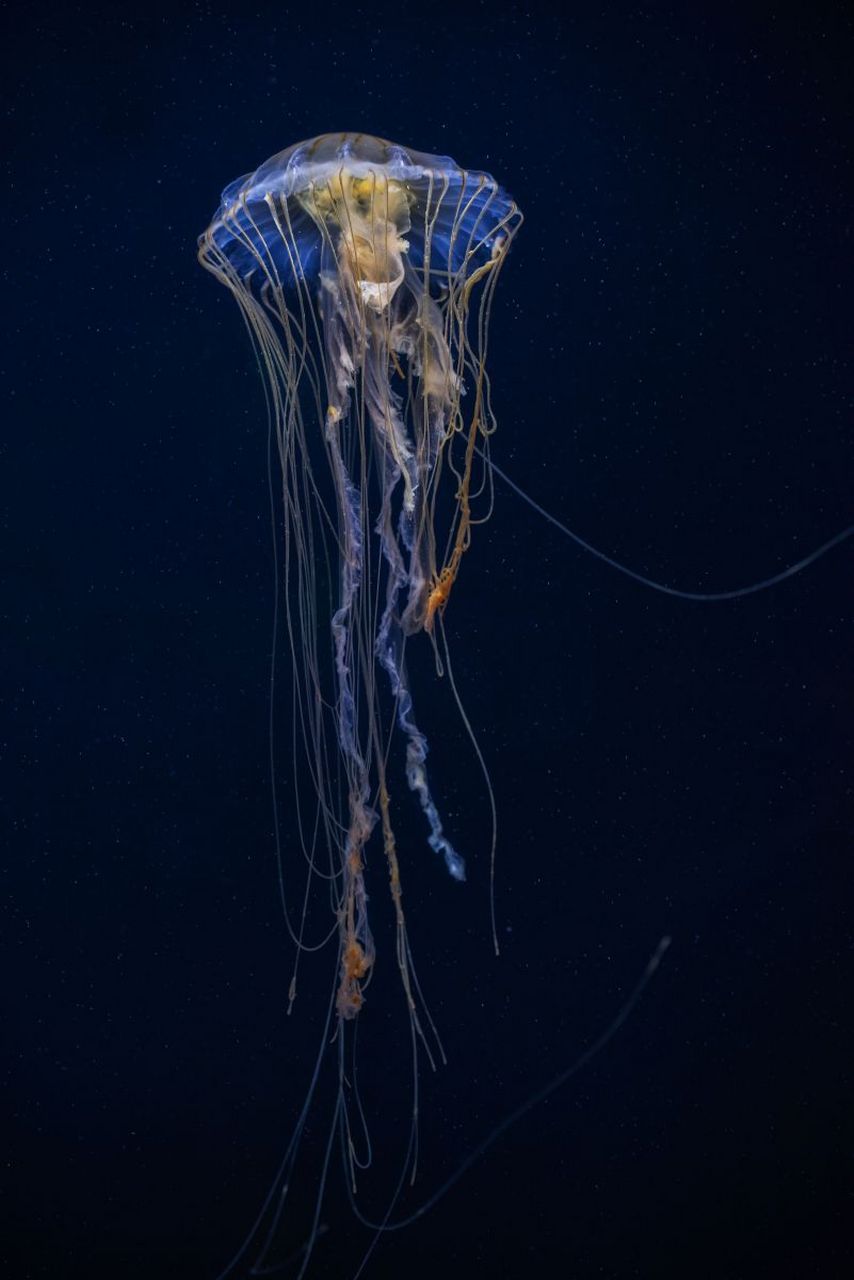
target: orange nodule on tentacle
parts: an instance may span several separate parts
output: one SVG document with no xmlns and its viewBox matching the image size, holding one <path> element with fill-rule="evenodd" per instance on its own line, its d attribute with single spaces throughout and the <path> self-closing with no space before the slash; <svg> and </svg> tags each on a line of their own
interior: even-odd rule
<svg viewBox="0 0 854 1280">
<path fill-rule="evenodd" d="M 354 938 L 347 944 L 342 959 L 342 971 L 348 978 L 359 979 L 364 977 L 370 967 L 370 962 L 364 950 Z"/>
<path fill-rule="evenodd" d="M 367 974 L 371 966 L 371 960 L 363 948 L 355 939 L 351 937 L 344 949 L 341 961 L 341 979 L 336 998 L 336 1007 L 340 1016 L 346 1019 L 351 1019 L 356 1016 L 364 1002 L 360 982 Z"/>
<path fill-rule="evenodd" d="M 451 568 L 446 567 L 437 577 L 427 599 L 424 628 L 428 633 L 432 631 L 435 616 L 437 612 L 442 615 L 447 604 L 451 589 L 454 581 L 455 575 Z"/>
</svg>

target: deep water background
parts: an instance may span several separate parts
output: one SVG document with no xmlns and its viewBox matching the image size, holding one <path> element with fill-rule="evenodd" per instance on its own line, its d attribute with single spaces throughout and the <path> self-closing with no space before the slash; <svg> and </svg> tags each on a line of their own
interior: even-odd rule
<svg viewBox="0 0 854 1280">
<path fill-rule="evenodd" d="M 851 522 L 852 19 L 847 5 L 818 3 L 792 19 L 766 5 L 516 5 L 158 4 L 6 5 L 3 83 L 7 93 L 3 474 L 2 1075 L 1 1275 L 20 1279 L 214 1278 L 241 1240 L 266 1190 L 299 1107 L 316 1044 L 332 957 L 306 966 L 293 1016 L 284 1016 L 292 960 L 277 901 L 266 741 L 272 584 L 263 394 L 235 305 L 195 263 L 195 244 L 225 183 L 291 142 L 329 130 L 362 129 L 495 173 L 527 214 L 496 294 L 491 352 L 499 464 L 552 513 L 637 570 L 692 590 L 734 587 L 782 569 Z M 499 484 L 494 519 L 476 534 L 447 615 L 458 682 L 495 783 L 500 815 L 497 885 L 500 960 L 489 942 L 485 792 L 445 683 L 436 683 L 426 643 L 409 655 L 433 743 L 432 782 L 471 877 L 453 884 L 431 856 L 406 789 L 396 791 L 413 953 L 450 1062 L 422 1078 L 423 1152 L 413 1207 L 517 1104 L 579 1055 L 613 1017 L 664 933 L 674 945 L 631 1021 L 583 1073 L 512 1128 L 425 1219 L 380 1245 L 365 1274 L 374 1277 L 822 1278 L 851 1275 L 852 543 L 777 588 L 734 604 L 694 605 L 652 594 L 582 554 Z M 375 1213 L 400 1153 L 406 1105 L 406 1024 L 393 983 L 379 975 L 361 1024 L 362 1081 L 382 1171 L 363 1193 Z M 350 1280 L 368 1238 L 351 1220 L 335 1164 L 312 1276 Z M 304 1241 L 329 1111 L 317 1107 L 278 1257 Z M 378 854 L 376 912 L 386 911 Z"/>
</svg>

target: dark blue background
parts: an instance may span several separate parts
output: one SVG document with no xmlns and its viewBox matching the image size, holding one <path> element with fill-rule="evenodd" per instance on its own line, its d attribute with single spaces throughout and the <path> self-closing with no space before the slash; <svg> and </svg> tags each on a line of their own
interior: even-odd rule
<svg viewBox="0 0 854 1280">
<path fill-rule="evenodd" d="M 512 7 L 500 1 L 474 5 L 138 4 L 7 7 L 11 193 L 7 197 L 4 458 L 3 971 L 3 1275 L 19 1277 L 213 1277 L 243 1237 L 270 1181 L 306 1084 L 333 957 L 308 966 L 292 1018 L 284 1016 L 291 960 L 275 890 L 266 735 L 272 580 L 262 391 L 235 306 L 195 264 L 195 243 L 227 182 L 293 141 L 329 130 L 363 129 L 491 171 L 515 194 L 527 218 L 497 291 L 491 356 L 499 428 L 494 458 L 552 512 L 632 567 L 686 588 L 732 587 L 775 572 L 851 522 L 852 24 L 845 5 L 819 3 L 793 20 L 763 5 Z M 436 685 L 426 643 L 410 654 L 433 742 L 432 781 L 471 876 L 462 888 L 435 865 L 405 790 L 398 793 L 408 912 L 418 969 L 450 1063 L 423 1080 L 424 1150 L 414 1207 L 510 1109 L 577 1056 L 611 1019 L 663 933 L 674 946 L 630 1023 L 582 1075 L 515 1126 L 423 1221 L 381 1245 L 366 1274 L 376 1277 L 839 1277 L 851 1274 L 851 544 L 776 589 L 735 604 L 697 606 L 656 596 L 584 556 L 500 486 L 494 520 L 476 534 L 447 615 L 458 682 L 497 789 L 499 961 L 488 940 L 485 791 L 445 685 Z M 406 1124 L 406 1042 L 399 996 L 379 977 L 363 1020 L 363 1082 L 384 1173 L 364 1190 L 368 1209 L 381 1205 Z M 312 1275 L 348 1280 L 366 1237 L 349 1218 L 336 1165 Z M 326 1112 L 318 1108 L 281 1253 L 303 1241 Z"/>
</svg>

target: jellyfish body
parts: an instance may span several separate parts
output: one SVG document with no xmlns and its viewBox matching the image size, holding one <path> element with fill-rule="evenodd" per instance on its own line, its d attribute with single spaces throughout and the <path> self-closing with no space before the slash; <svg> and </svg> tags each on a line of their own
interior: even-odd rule
<svg viewBox="0 0 854 1280">
<path fill-rule="evenodd" d="M 488 437 L 494 428 L 485 363 L 489 310 L 495 282 L 522 214 L 491 176 L 363 134 L 332 134 L 290 147 L 226 188 L 216 215 L 199 242 L 199 261 L 232 291 L 253 339 L 263 371 L 282 476 L 287 628 L 294 671 L 295 729 L 312 795 L 312 809 L 299 811 L 309 875 L 330 886 L 337 933 L 336 1010 L 343 1021 L 358 1014 L 375 960 L 365 888 L 365 849 L 379 823 L 398 932 L 396 958 L 413 1016 L 417 1020 L 402 905 L 400 868 L 386 781 L 386 765 L 396 726 L 405 746 L 405 776 L 426 817 L 428 841 L 455 879 L 464 879 L 464 862 L 446 833 L 426 775 L 427 741 L 417 722 L 405 662 L 406 639 L 421 630 L 435 636 L 471 535 L 474 499 L 487 485 Z M 305 912 L 293 932 L 304 947 Z"/>
</svg>

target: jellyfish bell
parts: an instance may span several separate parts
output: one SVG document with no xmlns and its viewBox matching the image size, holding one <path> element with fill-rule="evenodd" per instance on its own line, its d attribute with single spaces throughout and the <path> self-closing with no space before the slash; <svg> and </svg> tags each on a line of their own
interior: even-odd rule
<svg viewBox="0 0 854 1280">
<path fill-rule="evenodd" d="M 438 659 L 443 615 L 474 525 L 489 514 L 489 436 L 495 428 L 486 363 L 490 307 L 497 278 L 522 217 L 517 205 L 490 175 L 365 134 L 338 133 L 295 144 L 225 188 L 217 213 L 199 241 L 199 261 L 228 288 L 240 306 L 264 376 L 274 444 L 281 467 L 282 561 L 287 638 L 294 674 L 294 765 L 299 835 L 308 882 L 283 906 L 298 956 L 319 949 L 311 890 L 333 907 L 337 978 L 329 1015 L 339 1018 L 338 1052 L 343 1055 L 344 1028 L 361 1010 L 378 955 L 367 914 L 366 849 L 379 827 L 397 936 L 393 954 L 417 1042 L 430 1049 L 405 926 L 400 862 L 387 781 L 388 762 L 399 738 L 403 774 L 427 822 L 426 840 L 456 880 L 464 879 L 464 862 L 446 833 L 427 775 L 428 742 L 418 724 L 406 666 L 407 645 L 420 630 L 429 633 Z M 348 1126 L 344 1065 L 339 1066 L 339 1124 Z M 336 583 L 323 580 L 327 564 Z"/>
<path fill-rule="evenodd" d="M 343 231 L 352 246 L 361 228 L 377 266 L 384 261 L 383 231 L 404 237 L 411 227 L 413 235 L 404 250 L 414 268 L 452 277 L 464 267 L 467 276 L 489 259 L 497 239 L 504 239 L 522 220 L 517 206 L 488 173 L 462 169 L 452 159 L 420 153 L 367 134 L 328 134 L 286 148 L 224 189 L 219 209 L 199 242 L 205 266 L 213 249 L 221 251 L 241 276 L 263 262 L 273 269 L 283 284 L 294 283 L 294 274 L 310 277 L 318 272 L 320 249 Z M 284 214 L 289 236 L 298 250 L 292 257 L 278 242 L 280 213 Z"/>
</svg>

